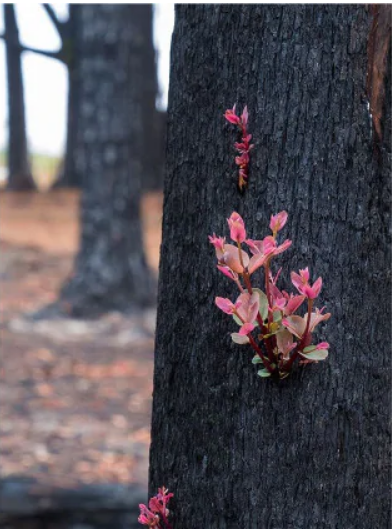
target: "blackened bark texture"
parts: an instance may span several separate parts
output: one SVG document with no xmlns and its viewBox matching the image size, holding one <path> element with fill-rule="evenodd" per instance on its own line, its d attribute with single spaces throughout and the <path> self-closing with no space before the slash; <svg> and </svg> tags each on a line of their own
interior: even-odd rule
<svg viewBox="0 0 392 530">
<path fill-rule="evenodd" d="M 153 280 L 146 263 L 143 247 L 139 206 L 144 124 L 143 118 L 144 77 L 143 56 L 139 51 L 144 45 L 145 33 L 139 23 L 139 12 L 151 8 L 143 5 L 81 5 L 80 92 L 80 110 L 77 142 L 78 146 L 77 161 L 78 169 L 83 175 L 81 214 L 81 235 L 80 250 L 76 260 L 74 276 L 62 291 L 61 299 L 68 312 L 75 315 L 90 315 L 114 308 L 122 310 L 150 303 L 154 298 Z"/>
<path fill-rule="evenodd" d="M 373 18 L 366 5 L 191 5 L 177 6 L 173 45 L 168 117 L 168 146 L 161 255 L 150 469 L 150 494 L 163 484 L 176 494 L 172 503 L 174 528 L 387 528 L 390 523 L 390 261 L 388 229 L 390 225 L 390 143 L 384 143 L 384 160 L 373 157 L 371 120 L 366 101 L 367 41 Z M 328 361 L 299 369 L 280 385 L 257 377 L 250 348 L 231 344 L 229 333 L 239 328 L 214 306 L 215 295 L 235 297 L 235 286 L 216 270 L 214 252 L 206 237 L 211 233 L 228 235 L 226 220 L 234 209 L 244 216 L 250 237 L 259 238 L 268 234 L 269 215 L 286 208 L 291 216 L 283 234 L 293 239 L 293 249 L 276 259 L 276 264 L 298 270 L 309 264 L 314 279 L 321 274 L 325 283 L 320 296 L 333 316 L 318 336 L 332 345 Z M 236 102 L 250 106 L 250 129 L 256 144 L 251 156 L 249 188 L 242 197 L 237 190 L 233 143 L 236 133 L 221 115 Z"/>
<path fill-rule="evenodd" d="M 7 189 L 18 191 L 34 189 L 35 185 L 32 177 L 28 154 L 26 131 L 23 81 L 21 59 L 21 51 L 19 47 L 19 33 L 16 18 L 14 5 L 10 4 L 3 5 L 4 13 L 6 50 L 7 74 L 8 112 L 8 124 L 9 128 L 8 145 L 8 176 Z"/>
</svg>

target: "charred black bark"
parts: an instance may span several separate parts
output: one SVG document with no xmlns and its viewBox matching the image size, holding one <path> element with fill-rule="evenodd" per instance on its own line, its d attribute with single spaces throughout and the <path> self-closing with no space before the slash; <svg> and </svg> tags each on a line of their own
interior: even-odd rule
<svg viewBox="0 0 392 530">
<path fill-rule="evenodd" d="M 150 5 L 80 5 L 81 19 L 80 75 L 82 80 L 79 94 L 80 108 L 77 143 L 77 169 L 83 176 L 81 215 L 81 235 L 80 250 L 76 260 L 74 276 L 62 291 L 61 300 L 68 312 L 75 315 L 94 315 L 109 309 L 127 310 L 136 305 L 146 305 L 154 300 L 153 280 L 144 257 L 139 206 L 144 132 L 143 109 L 144 85 L 144 71 L 143 56 L 140 52 L 146 36 L 139 22 L 139 11 L 152 10 Z"/>
<path fill-rule="evenodd" d="M 4 11 L 5 33 L 7 73 L 8 113 L 9 136 L 8 139 L 8 176 L 7 189 L 16 191 L 29 190 L 36 188 L 32 177 L 28 153 L 26 131 L 22 68 L 21 61 L 21 51 L 19 47 L 19 33 L 15 13 L 15 7 L 11 4 L 5 4 L 3 7 Z"/>
<path fill-rule="evenodd" d="M 150 494 L 163 484 L 176 494 L 172 503 L 174 528 L 385 528 L 390 526 L 390 307 L 390 144 L 383 143 L 385 158 L 381 163 L 373 157 L 372 125 L 366 102 L 367 43 L 373 17 L 366 5 L 198 5 L 177 7 L 173 44 L 168 116 L 168 146 L 161 255 L 150 471 Z M 244 216 L 251 238 L 266 236 L 269 217 L 284 208 L 291 214 L 283 235 L 293 239 L 293 249 L 277 260 L 290 270 L 309 265 L 312 274 L 325 278 L 321 296 L 332 316 L 320 338 L 332 344 L 328 361 L 300 369 L 280 385 L 256 377 L 251 350 L 231 344 L 229 334 L 237 327 L 213 305 L 216 295 L 235 297 L 235 287 L 216 270 L 214 252 L 206 237 L 213 232 L 226 236 L 226 218 L 235 210 Z M 251 157 L 249 187 L 242 197 L 236 187 L 237 172 L 233 162 L 233 130 L 221 116 L 233 103 L 248 104 L 255 147 Z M 390 62 L 387 85 L 390 89 Z"/>
</svg>

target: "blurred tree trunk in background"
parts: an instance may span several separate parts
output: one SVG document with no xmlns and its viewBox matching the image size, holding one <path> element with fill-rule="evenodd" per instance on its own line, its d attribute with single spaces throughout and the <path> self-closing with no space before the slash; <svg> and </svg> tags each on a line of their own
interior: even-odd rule
<svg viewBox="0 0 392 530">
<path fill-rule="evenodd" d="M 140 49 L 143 65 L 144 90 L 142 102 L 142 118 L 145 124 L 143 128 L 144 139 L 143 141 L 142 176 L 141 183 L 143 191 L 163 189 L 163 181 L 164 151 L 162 150 L 164 130 L 162 127 L 162 113 L 156 109 L 156 102 L 158 91 L 157 71 L 155 53 L 153 38 L 153 9 L 152 9 L 136 10 L 134 16 L 138 16 L 140 26 L 144 28 L 144 35 L 143 44 Z"/>
<path fill-rule="evenodd" d="M 67 67 L 68 75 L 67 127 L 66 146 L 64 159 L 56 182 L 54 188 L 71 187 L 80 187 L 82 183 L 82 175 L 77 166 L 77 145 L 79 118 L 80 68 L 79 60 L 80 56 L 80 39 L 81 29 L 80 4 L 68 4 L 69 16 L 67 22 L 61 22 L 57 21 L 58 32 L 62 42 L 61 53 L 61 59 Z"/>
<path fill-rule="evenodd" d="M 163 179 L 165 124 L 165 113 L 159 112 L 155 106 L 158 89 L 154 47 L 153 40 L 153 9 L 136 10 L 133 16 L 138 18 L 140 26 L 144 28 L 145 34 L 142 42 L 138 44 L 140 54 L 143 58 L 143 67 L 144 89 L 142 101 L 142 107 L 143 119 L 146 125 L 143 129 L 144 138 L 143 142 L 142 175 L 142 189 L 146 191 L 163 189 Z M 80 66 L 81 47 L 80 38 L 83 20 L 80 15 L 81 9 L 79 4 L 69 4 L 69 21 L 61 22 L 57 19 L 56 23 L 62 41 L 61 60 L 67 65 L 69 80 L 67 126 L 67 140 L 65 157 L 55 188 L 64 187 L 78 187 L 82 186 L 83 173 L 78 164 L 78 155 L 79 151 L 78 140 L 84 136 L 79 134 L 79 116 L 82 111 L 83 102 L 79 98 L 81 81 Z M 132 121 L 132 113 L 128 118 Z M 52 11 L 52 16 L 56 15 Z"/>
<path fill-rule="evenodd" d="M 19 47 L 19 35 L 15 12 L 15 7 L 11 4 L 4 4 L 5 39 L 6 49 L 7 75 L 8 111 L 8 124 L 9 128 L 8 135 L 8 176 L 7 189 L 18 191 L 35 189 L 35 185 L 31 173 L 27 145 L 23 83 L 21 59 L 21 51 Z"/>
<path fill-rule="evenodd" d="M 81 24 L 79 66 L 80 71 L 77 158 L 78 169 L 83 175 L 83 184 L 81 206 L 81 242 L 73 276 L 61 292 L 61 302 L 68 313 L 77 316 L 92 316 L 110 309 L 127 310 L 136 305 L 145 305 L 154 301 L 154 282 L 144 256 L 139 204 L 144 150 L 149 150 L 145 142 L 145 130 L 144 109 L 146 58 L 142 51 L 145 46 L 145 39 L 150 39 L 151 5 L 109 5 L 80 5 Z"/>
<path fill-rule="evenodd" d="M 168 118 L 168 147 L 159 287 L 150 468 L 150 494 L 163 484 L 175 493 L 172 503 L 174 528 L 388 528 L 390 521 L 390 318 L 390 223 L 391 117 L 390 93 L 380 106 L 383 137 L 374 133 L 366 99 L 368 71 L 374 63 L 388 65 L 386 77 L 377 69 L 372 89 L 379 94 L 383 84 L 390 88 L 390 61 L 385 54 L 389 43 L 381 36 L 383 46 L 368 47 L 389 12 L 375 16 L 367 5 L 220 5 L 177 5 L 173 43 Z M 235 210 L 244 216 L 250 236 L 259 239 L 267 234 L 270 215 L 286 208 L 291 216 L 284 234 L 293 239 L 293 249 L 277 259 L 290 270 L 309 265 L 313 277 L 324 276 L 321 298 L 333 315 L 320 338 L 332 344 L 328 361 L 300 369 L 279 385 L 257 377 L 250 348 L 232 344 L 228 333 L 239 328 L 213 305 L 215 296 L 235 298 L 235 285 L 217 271 L 214 251 L 207 238 L 208 234 L 228 235 L 226 219 Z M 255 148 L 251 153 L 249 188 L 242 197 L 237 191 L 233 144 L 237 134 L 221 115 L 236 102 L 249 105 L 250 119 L 249 130 L 254 136 Z"/>
<path fill-rule="evenodd" d="M 163 188 L 163 179 L 165 163 L 166 147 L 166 135 L 167 115 L 166 111 L 154 109 L 153 120 L 148 122 L 149 128 L 146 141 L 151 148 L 146 149 L 146 158 L 144 166 L 145 168 L 145 174 L 143 180 L 143 191 L 161 191 Z"/>
</svg>

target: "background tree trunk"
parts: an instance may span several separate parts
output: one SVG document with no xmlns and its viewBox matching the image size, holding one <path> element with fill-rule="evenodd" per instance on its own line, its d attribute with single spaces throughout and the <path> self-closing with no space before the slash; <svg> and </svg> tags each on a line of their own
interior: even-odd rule
<svg viewBox="0 0 392 530">
<path fill-rule="evenodd" d="M 77 154 L 77 144 L 80 107 L 79 101 L 80 85 L 80 39 L 81 29 L 80 4 L 69 4 L 69 18 L 67 22 L 62 24 L 62 57 L 68 71 L 68 90 L 67 113 L 67 128 L 66 147 L 64 159 L 58 178 L 54 186 L 55 188 L 70 187 L 80 187 L 82 183 L 82 176 L 78 170 L 76 162 Z"/>
<path fill-rule="evenodd" d="M 158 190 L 163 188 L 163 181 L 165 122 L 165 113 L 159 112 L 155 105 L 158 88 L 155 58 L 155 51 L 153 43 L 153 10 L 149 8 L 135 12 L 134 16 L 138 18 L 138 24 L 144 35 L 143 42 L 138 44 L 138 52 L 142 57 L 141 63 L 143 71 L 144 87 L 142 102 L 143 121 L 146 125 L 143 129 L 144 136 L 142 155 L 142 174 L 141 183 L 143 191 Z M 81 27 L 80 6 L 69 4 L 69 20 L 65 23 L 60 23 L 62 43 L 61 56 L 68 69 L 69 80 L 67 124 L 67 139 L 65 156 L 55 188 L 68 187 L 80 187 L 82 183 L 82 175 L 77 165 L 78 149 L 77 139 L 82 137 L 78 132 L 82 101 L 80 99 L 80 85 L 81 81 L 80 66 L 80 36 L 82 31 Z M 132 113 L 128 119 L 133 118 Z"/>
<path fill-rule="evenodd" d="M 34 189 L 35 185 L 31 173 L 27 147 L 25 115 L 21 58 L 21 52 L 19 46 L 19 35 L 15 12 L 15 7 L 11 4 L 6 4 L 3 6 L 4 12 L 6 49 L 7 77 L 8 109 L 9 138 L 8 139 L 8 176 L 7 189 L 12 190 L 25 190 Z"/>
<path fill-rule="evenodd" d="M 62 291 L 61 298 L 67 311 L 75 315 L 93 315 L 109 309 L 128 309 L 134 306 L 150 303 L 154 298 L 153 280 L 144 257 L 139 209 L 140 187 L 144 133 L 143 109 L 145 58 L 141 51 L 145 45 L 144 40 L 149 37 L 140 21 L 145 12 L 151 12 L 152 5 L 81 5 L 80 78 L 80 109 L 78 129 L 77 169 L 83 176 L 81 215 L 81 247 L 76 260 L 74 276 Z"/>
<path fill-rule="evenodd" d="M 380 157 L 374 156 L 374 136 L 366 99 L 367 47 L 373 16 L 366 5 L 219 5 L 177 6 L 173 45 L 168 117 L 168 148 L 161 255 L 150 469 L 150 494 L 163 484 L 175 492 L 173 521 L 176 528 L 387 528 L 390 522 L 390 302 L 390 240 L 388 236 L 390 197 L 390 131 L 385 134 Z M 325 283 L 321 297 L 332 317 L 319 337 L 332 345 L 328 361 L 300 369 L 279 385 L 257 377 L 250 348 L 233 345 L 228 334 L 237 327 L 214 306 L 215 295 L 235 297 L 236 287 L 216 270 L 214 252 L 206 237 L 211 233 L 228 235 L 226 219 L 235 210 L 243 215 L 251 238 L 267 236 L 269 216 L 285 208 L 291 214 L 283 235 L 293 239 L 293 247 L 274 265 L 290 270 L 309 265 L 313 277 L 322 276 Z M 236 134 L 221 115 L 236 102 L 250 106 L 250 129 L 256 144 L 251 156 L 249 188 L 242 197 L 237 190 L 233 144 Z M 387 101 L 383 120 L 390 128 L 390 105 Z M 280 283 L 289 286 L 287 274 Z M 390 62 L 387 83 L 390 88 Z"/>
<path fill-rule="evenodd" d="M 142 163 L 142 190 L 145 191 L 162 189 L 163 183 L 164 149 L 162 150 L 164 132 L 162 114 L 156 108 L 156 100 L 158 92 L 158 87 L 156 61 L 153 39 L 153 11 L 152 7 L 142 11 L 138 14 L 140 27 L 145 35 L 143 42 L 144 46 L 139 49 L 142 56 L 144 84 L 144 92 L 142 102 L 143 120 L 145 124 L 144 131 L 144 145 Z"/>
</svg>

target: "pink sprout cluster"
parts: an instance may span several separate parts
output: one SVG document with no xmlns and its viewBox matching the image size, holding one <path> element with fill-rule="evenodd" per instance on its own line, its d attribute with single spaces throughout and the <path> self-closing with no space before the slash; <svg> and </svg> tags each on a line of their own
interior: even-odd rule
<svg viewBox="0 0 392 530">
<path fill-rule="evenodd" d="M 235 157 L 235 162 L 238 167 L 239 165 L 239 175 L 238 186 L 241 192 L 247 186 L 249 173 L 249 152 L 255 146 L 251 143 L 252 135 L 247 132 L 248 120 L 248 113 L 247 106 L 245 106 L 240 117 L 236 113 L 236 105 L 234 105 L 232 109 L 227 109 L 224 115 L 225 119 L 238 127 L 241 134 L 241 142 L 236 142 L 234 146 L 240 155 Z"/>
<path fill-rule="evenodd" d="M 143 504 L 139 504 L 140 514 L 138 518 L 138 522 L 152 529 L 171 528 L 168 519 L 170 513 L 167 507 L 169 500 L 173 497 L 173 493 L 168 493 L 168 489 L 164 487 L 158 489 L 158 494 L 149 500 L 148 508 Z"/>
<path fill-rule="evenodd" d="M 330 318 L 330 313 L 324 313 L 324 308 L 318 309 L 314 307 L 314 302 L 320 292 L 322 285 L 321 276 L 312 285 L 308 268 L 291 273 L 291 280 L 297 292 L 289 293 L 278 288 L 277 283 L 281 269 L 273 276 L 270 266 L 276 257 L 290 247 L 292 242 L 287 239 L 279 244 L 277 240 L 278 232 L 285 226 L 288 216 L 287 211 L 283 211 L 271 217 L 269 227 L 272 233 L 261 240 L 254 240 L 247 237 L 244 221 L 238 213 L 233 212 L 228 220 L 230 237 L 234 244 L 226 243 L 225 237 L 209 236 L 209 240 L 214 247 L 218 263 L 217 267 L 223 274 L 236 283 L 240 293 L 235 302 L 227 298 L 216 297 L 215 302 L 219 309 L 232 316 L 239 327 L 239 331 L 231 334 L 232 340 L 238 344 L 250 344 L 255 353 L 252 363 L 260 365 L 258 375 L 262 377 L 274 376 L 280 380 L 288 376 L 296 359 L 302 364 L 321 361 L 327 358 L 329 343 L 312 344 L 314 330 L 319 323 Z M 253 286 L 253 274 L 261 267 L 264 271 L 264 291 Z M 307 305 L 307 311 L 303 316 L 296 314 L 305 301 Z M 243 244 L 247 244 L 248 252 L 242 248 Z M 257 328 L 257 336 L 253 335 Z"/>
</svg>

